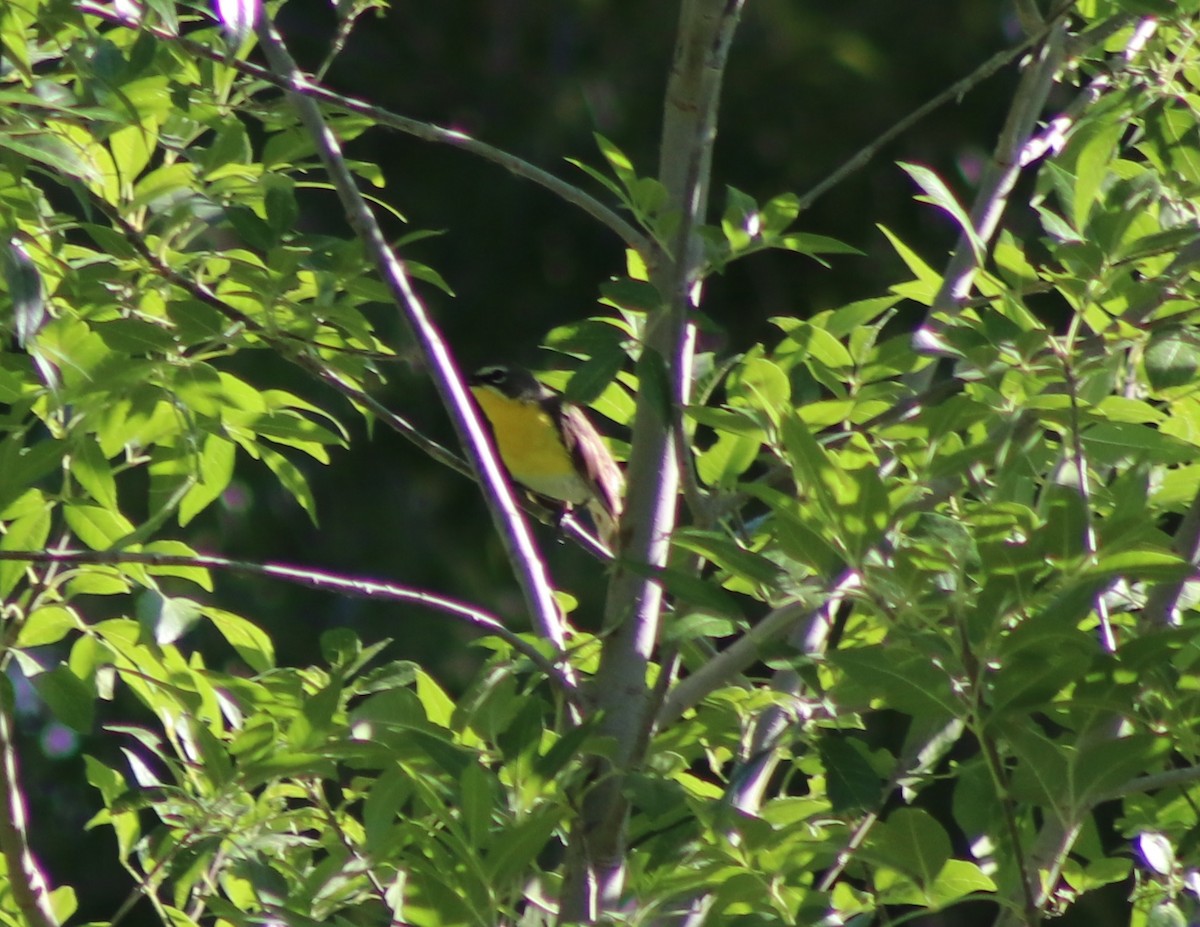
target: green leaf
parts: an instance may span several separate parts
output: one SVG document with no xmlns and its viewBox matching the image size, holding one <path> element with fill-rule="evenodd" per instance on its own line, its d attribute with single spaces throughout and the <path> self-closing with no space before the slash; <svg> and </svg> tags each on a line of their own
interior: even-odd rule
<svg viewBox="0 0 1200 927">
<path fill-rule="evenodd" d="M 718 435 L 716 441 L 697 456 L 695 463 L 697 474 L 702 482 L 707 486 L 729 487 L 754 464 L 758 458 L 765 435 L 760 431 L 756 433 L 735 433 L 723 432 Z"/>
<path fill-rule="evenodd" d="M 1163 330 L 1155 330 L 1143 355 L 1146 376 L 1153 390 L 1164 390 L 1176 387 L 1189 387 L 1195 382 L 1197 370 L 1200 370 L 1200 341 L 1191 330 L 1180 328 L 1171 328 Z"/>
<path fill-rule="evenodd" d="M 494 884 L 503 885 L 512 880 L 521 878 L 538 855 L 544 852 L 555 830 L 561 826 L 564 815 L 561 809 L 552 804 L 543 804 L 504 827 L 493 839 L 493 846 L 503 848 L 503 852 L 491 853 L 485 858 L 485 866 L 490 879 Z"/>
<path fill-rule="evenodd" d="M 694 528 L 684 527 L 677 530 L 672 537 L 673 544 L 702 556 L 708 561 L 736 576 L 752 583 L 773 587 L 780 582 L 781 569 L 762 555 L 749 551 L 721 533 Z"/>
<path fill-rule="evenodd" d="M 198 457 L 194 462 L 197 469 L 197 479 L 180 501 L 178 518 L 180 526 L 185 526 L 198 514 L 222 495 L 232 480 L 235 461 L 235 444 L 215 435 L 205 435 Z"/>
<path fill-rule="evenodd" d="M 78 733 L 85 734 L 90 732 L 94 722 L 96 692 L 64 665 L 59 665 L 50 670 L 36 674 L 30 680 L 38 694 L 57 719 Z"/>
<path fill-rule="evenodd" d="M 597 399 L 613 382 L 627 360 L 625 352 L 618 343 L 611 347 L 594 354 L 579 367 L 571 377 L 564 392 L 565 399 L 578 405 L 587 405 Z"/>
<path fill-rule="evenodd" d="M 76 611 L 72 608 L 60 604 L 40 607 L 30 614 L 22 626 L 16 642 L 17 647 L 28 648 L 57 643 L 63 639 L 72 631 L 83 630 L 84 623 Z"/>
<path fill-rule="evenodd" d="M 5 526 L 5 532 L 0 537 L 0 551 L 36 551 L 44 549 L 51 529 L 51 508 L 47 505 L 41 505 L 28 511 Z M 31 563 L 14 560 L 2 560 L 0 564 L 0 601 L 6 600 L 10 594 L 25 575 Z"/>
<path fill-rule="evenodd" d="M 729 404 L 735 407 L 741 405 L 764 410 L 773 419 L 778 419 L 784 408 L 790 406 L 791 386 L 787 375 L 777 364 L 760 357 L 753 357 L 732 371 L 727 381 Z"/>
<path fill-rule="evenodd" d="M 937 174 L 924 166 L 902 162 L 898 165 L 908 173 L 921 189 L 925 191 L 925 195 L 916 197 L 918 201 L 930 203 L 941 208 L 951 216 L 970 243 L 975 256 L 976 263 L 982 265 L 986 255 L 986 247 L 980 238 L 968 214 Z"/>
<path fill-rule="evenodd" d="M 247 664 L 256 672 L 266 672 L 275 666 L 273 643 L 270 636 L 246 619 L 229 611 L 206 605 L 201 607 L 201 613 L 212 622 L 214 626 Z"/>
<path fill-rule="evenodd" d="M 120 513 L 100 506 L 80 503 L 69 503 L 63 509 L 64 518 L 71 530 L 82 543 L 94 550 L 108 550 L 118 541 L 134 531 L 134 526 Z"/>
<path fill-rule="evenodd" d="M 810 233 L 790 233 L 771 240 L 773 246 L 781 248 L 811 257 L 821 254 L 845 254 L 862 255 L 862 251 L 839 240 L 827 236 Z M 827 262 L 817 261 L 824 266 L 829 266 Z"/>
<path fill-rule="evenodd" d="M 932 304 L 933 298 L 942 283 L 941 275 L 920 258 L 916 253 L 885 227 L 880 225 L 880 229 L 916 278 L 916 284 L 905 287 L 904 294 L 927 305 Z M 899 291 L 894 286 L 892 291 Z"/>
<path fill-rule="evenodd" d="M 13 501 L 18 499 L 39 480 L 60 466 L 66 447 L 66 442 L 48 439 L 40 440 L 28 447 L 24 446 L 21 435 L 15 433 L 0 441 L 0 474 L 4 475 L 0 482 L 0 512 L 4 511 Z"/>
<path fill-rule="evenodd" d="M 933 886 L 951 855 L 952 849 L 950 840 L 943 827 L 927 812 L 914 808 L 901 808 L 892 812 L 884 822 L 877 824 L 869 833 L 864 853 L 870 859 L 914 876 L 927 889 Z"/>
<path fill-rule="evenodd" d="M 1084 230 L 1087 226 L 1089 213 L 1097 200 L 1101 186 L 1107 177 L 1117 144 L 1126 130 L 1126 123 L 1122 121 L 1088 123 L 1086 139 L 1078 150 L 1074 165 L 1076 176 L 1073 201 L 1073 219 L 1076 230 Z M 1072 149 L 1078 143 L 1073 138 Z"/>
<path fill-rule="evenodd" d="M 805 361 L 814 360 L 833 370 L 841 370 L 853 367 L 853 359 L 846 347 L 828 330 L 806 323 L 802 323 L 788 330 L 788 340 L 795 343 Z"/>
<path fill-rule="evenodd" d="M 397 769 L 385 772 L 371 783 L 363 806 L 362 821 L 366 838 L 366 849 L 373 854 L 379 854 L 384 850 L 404 807 L 412 794 L 414 787 L 408 774 Z"/>
<path fill-rule="evenodd" d="M 829 662 L 844 672 L 857 688 L 871 697 L 883 699 L 888 706 L 915 715 L 963 717 L 968 709 L 955 694 L 948 673 L 931 662 L 929 655 L 894 646 L 873 645 L 837 650 L 828 655 Z"/>
<path fill-rule="evenodd" d="M 865 756 L 846 738 L 825 736 L 820 740 L 818 746 L 821 763 L 825 771 L 825 792 L 831 804 L 830 811 L 834 814 L 845 814 L 876 807 L 882 792 L 882 783 Z"/>
<path fill-rule="evenodd" d="M 629 329 L 616 319 L 606 318 L 590 318 L 557 326 L 543 338 L 543 345 L 552 350 L 566 354 L 582 355 L 586 357 L 621 349 L 626 339 L 630 337 Z M 624 283 L 634 284 L 638 282 L 623 280 Z M 636 284 L 640 286 L 650 286 L 647 284 Z M 617 285 L 610 282 L 607 286 Z"/>
<path fill-rule="evenodd" d="M 1160 901 L 1152 907 L 1145 920 L 1145 927 L 1187 927 L 1189 920 L 1174 901 Z M 1122 0 L 1123 5 L 1139 7 L 1146 6 L 1156 6 L 1160 4 L 1150 4 L 1145 0 Z"/>
<path fill-rule="evenodd" d="M 259 456 L 279 480 L 281 485 L 285 488 L 308 515 L 314 525 L 318 525 L 316 502 L 308 482 L 302 471 L 284 455 L 266 446 L 258 445 Z"/>
<path fill-rule="evenodd" d="M 1022 715 L 1043 705 L 1080 678 L 1089 667 L 1098 650 L 1098 643 L 1093 636 L 1071 628 L 1061 628 L 1052 614 L 1046 619 L 1026 621 L 1009 637 L 995 655 L 997 669 L 989 687 L 995 716 L 1012 711 Z"/>
<path fill-rule="evenodd" d="M 31 135 L 22 138 L 0 131 L 0 149 L 8 149 L 20 158 L 42 164 L 54 173 L 78 180 L 89 186 L 97 185 L 101 174 L 94 164 L 90 163 L 66 140 L 50 134 Z"/>
<path fill-rule="evenodd" d="M 299 214 L 299 208 L 294 191 L 294 181 L 286 175 L 275 172 L 265 174 L 262 182 L 264 189 L 264 204 L 267 216 L 267 222 L 276 233 L 283 237 L 294 231 Z"/>
<path fill-rule="evenodd" d="M 932 885 L 927 886 L 930 907 L 939 908 L 945 907 L 969 895 L 979 892 L 996 892 L 997 885 L 974 863 L 965 860 L 948 859 L 938 874 Z"/>
<path fill-rule="evenodd" d="M 835 516 L 839 509 L 837 496 L 845 482 L 845 475 L 825 451 L 817 443 L 799 415 L 790 415 L 782 421 L 782 434 L 798 492 L 802 497 L 811 496 L 816 500 L 827 517 Z"/>
<path fill-rule="evenodd" d="M 695 576 L 692 572 L 671 568 L 654 569 L 643 564 L 627 562 L 624 567 L 640 575 L 657 578 L 671 594 L 697 608 L 711 612 L 719 616 L 734 618 L 742 617 L 742 611 L 737 602 L 731 595 L 709 580 Z"/>
<path fill-rule="evenodd" d="M 616 308 L 637 312 L 652 312 L 662 305 L 662 296 L 654 285 L 646 281 L 621 277 L 601 284 L 600 290 L 603 297 L 603 302 Z"/>
<path fill-rule="evenodd" d="M 101 507 L 114 510 L 118 509 L 116 483 L 111 466 L 98 444 L 90 436 L 84 435 L 79 438 L 70 455 L 70 472 L 96 503 Z"/>
<path fill-rule="evenodd" d="M 454 713 L 454 703 L 439 684 L 427 673 L 423 671 L 418 671 L 416 679 L 416 691 L 428 720 L 440 727 L 449 727 Z"/>
<path fill-rule="evenodd" d="M 1154 548 L 1137 547 L 1133 549 L 1102 554 L 1094 566 L 1088 568 L 1087 572 L 1090 577 L 1118 577 L 1135 578 L 1146 581 L 1155 580 L 1165 582 L 1180 581 L 1192 573 L 1193 567 L 1173 552 Z"/>
<path fill-rule="evenodd" d="M 141 319 L 117 319 L 94 324 L 94 331 L 110 349 L 127 354 L 148 356 L 174 352 L 180 347 L 176 334 L 161 324 L 152 323 Z"/>
<path fill-rule="evenodd" d="M 478 763 L 471 763 L 466 766 L 460 779 L 460 792 L 462 796 L 462 814 L 472 846 L 485 850 L 491 842 L 493 823 L 493 814 L 498 804 L 499 790 L 493 776 Z"/>
<path fill-rule="evenodd" d="M 185 598 L 166 597 L 154 589 L 147 589 L 138 597 L 137 608 L 137 619 L 151 640 L 160 645 L 172 644 L 181 639 L 200 618 L 203 610 L 197 603 Z"/>
<path fill-rule="evenodd" d="M 25 247 L 18 238 L 13 237 L 0 252 L 0 270 L 3 274 L 11 305 L 15 336 L 19 346 L 26 347 L 49 320 L 41 274 Z"/>
<path fill-rule="evenodd" d="M 593 133 L 594 139 L 601 153 L 618 179 L 626 190 L 630 190 L 638 178 L 633 166 L 632 161 L 608 139 L 598 133 Z"/>
<path fill-rule="evenodd" d="M 829 540 L 815 526 L 795 512 L 782 508 L 776 508 L 773 513 L 775 521 L 775 539 L 784 553 L 795 561 L 807 565 L 819 576 L 833 576 L 845 566 L 845 558 Z"/>
<path fill-rule="evenodd" d="M 1140 461 L 1167 464 L 1192 462 L 1197 454 L 1196 449 L 1175 437 L 1142 424 L 1119 422 L 1106 422 L 1089 427 L 1083 434 L 1082 439 L 1086 453 L 1095 461 L 1113 464 Z"/>
<path fill-rule="evenodd" d="M 123 184 L 130 186 L 146 167 L 154 156 L 158 140 L 157 129 L 152 119 L 142 119 L 117 129 L 109 136 L 107 141 L 115 164 Z M 165 92 L 167 88 L 160 86 L 159 92 Z"/>
</svg>

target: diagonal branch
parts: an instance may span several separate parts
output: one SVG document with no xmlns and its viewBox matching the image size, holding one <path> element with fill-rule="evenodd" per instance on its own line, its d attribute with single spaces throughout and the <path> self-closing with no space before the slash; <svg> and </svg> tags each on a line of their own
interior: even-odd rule
<svg viewBox="0 0 1200 927">
<path fill-rule="evenodd" d="M 161 40 L 175 43 L 193 55 L 234 69 L 244 75 L 291 93 L 299 93 L 344 112 L 365 116 L 375 123 L 425 141 L 458 148 L 499 166 L 516 176 L 532 181 L 566 202 L 579 208 L 618 235 L 624 243 L 643 254 L 649 254 L 649 244 L 645 236 L 614 211 L 578 187 L 517 156 L 473 138 L 461 132 L 402 116 L 367 102 L 333 92 L 317 83 L 306 81 L 300 86 L 270 69 L 248 62 L 230 58 L 226 52 L 159 27 L 131 22 L 112 8 L 87 0 L 82 0 L 76 5 L 79 11 L 115 26 L 140 29 Z"/>
<path fill-rule="evenodd" d="M 0 550 L 0 562 L 7 561 L 72 565 L 91 564 L 142 564 L 153 567 L 187 567 L 261 576 L 319 590 L 359 598 L 416 605 L 433 610 L 482 631 L 495 635 L 526 656 L 569 695 L 573 695 L 573 686 L 562 670 L 536 647 L 506 627 L 499 618 L 482 609 L 438 594 L 365 577 L 331 573 L 293 565 L 244 561 L 200 554 L 185 555 L 107 550 L 101 551 L 55 549 L 51 550 Z"/>
<path fill-rule="evenodd" d="M 339 142 L 327 125 L 315 101 L 302 91 L 312 87 L 290 56 L 273 24 L 264 17 L 257 28 L 258 37 L 272 70 L 286 81 L 289 97 L 311 137 L 350 221 L 426 359 L 430 373 L 475 472 L 480 476 L 488 506 L 526 600 L 535 628 L 562 650 L 565 644 L 561 615 L 555 601 L 545 566 L 538 553 L 528 523 L 518 507 L 488 431 L 448 348 L 412 286 L 406 270 L 389 245 L 346 164 Z"/>
<path fill-rule="evenodd" d="M 1022 152 L 1033 136 L 1033 131 L 1064 60 L 1067 31 L 1066 23 L 1060 20 L 1051 29 L 1040 49 L 1036 61 L 1024 73 L 991 160 L 986 168 L 969 217 L 970 228 L 962 231 L 925 321 L 913 336 L 914 347 L 927 352 L 945 351 L 942 335 L 944 324 L 937 314 L 956 314 L 961 303 L 969 294 L 979 268 L 978 249 L 987 245 L 996 232 L 1021 169 L 1029 163 L 1022 159 Z M 926 387 L 937 366 L 930 364 L 912 376 L 912 385 L 918 389 Z"/>
<path fill-rule="evenodd" d="M 1057 20 L 1064 16 L 1075 1 L 1071 0 L 1060 7 L 1050 18 L 1018 45 L 998 52 L 969 74 L 952 84 L 901 119 L 860 149 L 833 172 L 800 197 L 799 204 L 801 211 L 809 208 L 816 200 L 869 163 L 889 144 L 936 110 L 953 101 L 957 101 L 980 84 L 1044 41 Z"/>
</svg>

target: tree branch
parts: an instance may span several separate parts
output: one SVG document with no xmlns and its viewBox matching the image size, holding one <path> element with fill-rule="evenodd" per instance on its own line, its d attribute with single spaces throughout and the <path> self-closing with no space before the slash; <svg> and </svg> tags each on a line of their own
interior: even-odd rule
<svg viewBox="0 0 1200 927">
<path fill-rule="evenodd" d="M 340 144 L 326 124 L 315 101 L 303 92 L 312 87 L 293 62 L 273 24 L 263 15 L 255 31 L 272 70 L 286 81 L 288 95 L 313 141 L 350 221 L 425 357 L 432 378 L 473 467 L 479 475 L 488 506 L 526 600 L 535 628 L 560 649 L 565 649 L 562 621 L 544 564 L 536 548 L 530 529 L 518 506 L 490 436 L 449 351 L 410 282 L 405 267 L 391 249 L 345 163 Z"/>
<path fill-rule="evenodd" d="M 958 312 L 961 301 L 968 296 L 979 267 L 978 246 L 986 246 L 995 234 L 1020 170 L 1030 162 L 1022 160 L 1022 151 L 1033 136 L 1033 132 L 1064 59 L 1067 27 L 1064 21 L 1054 22 L 1033 65 L 1023 75 L 992 158 L 985 171 L 969 217 L 970 229 L 963 229 L 945 272 L 942 282 L 923 323 L 913 335 L 913 344 L 919 351 L 944 353 L 943 323 L 937 316 L 940 312 L 952 316 Z M 926 388 L 933 375 L 936 365 L 928 365 L 910 377 L 914 389 Z"/>
<path fill-rule="evenodd" d="M 338 94 L 316 83 L 305 81 L 297 85 L 285 76 L 249 62 L 230 58 L 226 52 L 175 34 L 166 29 L 132 22 L 112 9 L 87 0 L 82 0 L 76 5 L 80 11 L 115 26 L 140 29 L 164 41 L 173 42 L 194 55 L 235 69 L 241 74 L 265 82 L 291 93 L 299 93 L 348 113 L 365 116 L 375 123 L 428 142 L 450 145 L 498 165 L 516 176 L 532 181 L 566 202 L 577 207 L 615 233 L 626 244 L 644 255 L 649 253 L 649 242 L 636 228 L 611 209 L 581 189 L 510 153 L 470 137 L 464 133 L 399 115 L 364 101 Z"/>
<path fill-rule="evenodd" d="M 582 817 L 573 834 L 560 921 L 589 922 L 597 916 L 596 900 L 603 911 L 613 911 L 623 891 L 627 805 L 623 777 L 640 763 L 651 731 L 655 708 L 647 677 L 661 619 L 663 591 L 652 570 L 666 564 L 671 532 L 675 528 L 682 448 L 676 443 L 673 423 L 689 396 L 694 341 L 689 316 L 698 298 L 704 253 L 698 231 L 705 218 L 720 91 L 729 48 L 741 12 L 742 0 L 683 0 L 674 61 L 665 97 L 659 178 L 666 192 L 667 214 L 679 217 L 669 252 L 658 252 L 647 266 L 664 305 L 650 316 L 638 371 L 641 382 L 648 385 L 639 391 L 633 426 L 621 550 L 608 589 L 605 617 L 606 641 L 593 690 L 600 715 L 600 734 L 612 740 L 614 752 L 602 762 L 597 781 L 585 797 Z M 632 570 L 621 561 L 640 565 Z"/>
<path fill-rule="evenodd" d="M 6 694 L 0 701 L 0 853 L 4 857 L 6 882 L 11 891 L 14 904 L 30 927 L 58 927 L 59 923 L 50 904 L 50 889 L 46 879 L 33 857 L 28 840 L 28 819 L 23 796 L 20 789 L 16 750 L 13 741 L 13 726 L 11 696 Z"/>
<path fill-rule="evenodd" d="M 528 658 L 570 695 L 574 687 L 560 667 L 543 655 L 540 650 L 506 627 L 500 619 L 484 610 L 441 595 L 364 577 L 331 573 L 292 565 L 241 561 L 200 554 L 172 555 L 158 553 L 105 550 L 98 551 L 57 549 L 53 550 L 0 550 L 0 562 L 9 561 L 74 565 L 89 564 L 143 564 L 154 567 L 191 567 L 262 576 L 314 589 L 358 598 L 418 605 L 436 611 L 481 631 L 496 635 Z"/>
<path fill-rule="evenodd" d="M 969 74 L 942 91 L 901 119 L 860 149 L 832 173 L 801 196 L 799 200 L 800 211 L 810 208 L 816 200 L 874 159 L 885 146 L 906 132 L 931 113 L 952 101 L 959 100 L 981 83 L 1000 71 L 1029 50 L 1044 41 L 1054 22 L 1063 15 L 1076 0 L 1071 0 L 1052 16 L 1048 23 L 1015 47 L 998 52 Z"/>
</svg>

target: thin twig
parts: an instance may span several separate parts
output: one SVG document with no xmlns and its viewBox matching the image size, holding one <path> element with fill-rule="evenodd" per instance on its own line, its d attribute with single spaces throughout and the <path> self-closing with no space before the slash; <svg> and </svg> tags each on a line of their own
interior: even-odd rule
<svg viewBox="0 0 1200 927">
<path fill-rule="evenodd" d="M 376 871 L 369 856 L 360 849 L 341 824 L 340 820 L 329 803 L 319 780 L 309 780 L 304 781 L 304 787 L 308 794 L 309 800 L 319 811 L 345 851 L 355 863 L 370 885 L 376 900 L 385 911 L 394 912 L 394 906 L 389 899 L 388 887 L 384 885 Z M 390 927 L 412 927 L 409 923 L 393 916 L 390 921 Z"/>
<path fill-rule="evenodd" d="M 487 144 L 458 131 L 398 115 L 378 106 L 333 92 L 317 83 L 303 79 L 297 82 L 253 63 L 230 58 L 224 51 L 175 34 L 163 28 L 130 22 L 112 9 L 87 0 L 76 3 L 79 11 L 119 27 L 140 29 L 162 40 L 174 43 L 194 55 L 235 69 L 240 73 L 292 93 L 299 93 L 345 112 L 364 116 L 376 123 L 425 141 L 456 147 L 502 167 L 514 175 L 534 182 L 566 202 L 579 208 L 618 235 L 622 242 L 645 256 L 650 252 L 648 240 L 617 213 L 581 189 L 510 153 Z"/>
<path fill-rule="evenodd" d="M 1030 49 L 1044 41 L 1053 23 L 1064 15 L 1076 0 L 1071 0 L 1052 14 L 1043 27 L 1015 47 L 998 52 L 968 75 L 951 85 L 911 112 L 860 149 L 836 170 L 801 196 L 799 202 L 801 211 L 810 208 L 816 200 L 874 159 L 886 145 L 906 132 L 931 113 L 950 102 L 960 99 L 978 85 L 1003 69 Z"/>
<path fill-rule="evenodd" d="M 1065 387 L 1069 401 L 1069 442 L 1071 462 L 1075 469 L 1075 489 L 1078 493 L 1082 503 L 1084 521 L 1083 538 L 1084 553 L 1092 566 L 1097 565 L 1099 544 L 1091 488 L 1088 459 L 1085 452 L 1082 433 L 1083 428 L 1079 405 L 1079 386 L 1072 361 L 1072 349 L 1070 345 L 1059 345 L 1056 339 L 1053 343 L 1063 374 Z M 1107 653 L 1116 653 L 1117 643 L 1111 622 L 1104 588 L 1096 592 L 1095 607 L 1099 622 L 1101 643 Z"/>
<path fill-rule="evenodd" d="M 694 672 L 683 679 L 669 692 L 656 717 L 656 727 L 661 728 L 670 725 L 709 694 L 725 684 L 762 658 L 762 649 L 767 644 L 785 637 L 813 610 L 801 602 L 791 602 L 774 610 L 751 627 L 727 648 L 715 654 Z M 832 612 L 834 598 L 840 603 L 836 586 L 828 602 L 815 612 L 813 621 L 821 621 Z"/>
<path fill-rule="evenodd" d="M 1200 780 L 1200 765 L 1195 765 L 1184 768 L 1168 770 L 1161 773 L 1146 775 L 1132 779 L 1122 785 L 1096 796 L 1091 803 L 1092 807 L 1135 794 L 1143 794 L 1168 788 L 1173 788 L 1192 784 Z"/>
<path fill-rule="evenodd" d="M 1192 565 L 1192 575 L 1169 582 L 1158 583 L 1151 589 L 1141 610 L 1140 621 L 1151 628 L 1164 628 L 1179 625 L 1178 603 L 1186 585 L 1200 570 L 1200 494 L 1196 494 L 1192 500 L 1172 538 L 1172 547 L 1178 555 Z"/>
<path fill-rule="evenodd" d="M 927 774 L 937 766 L 958 741 L 964 728 L 963 722 L 957 718 L 952 718 L 932 732 L 930 736 L 914 740 L 910 747 L 898 758 L 888 781 L 882 790 L 878 806 L 864 814 L 855 825 L 832 866 L 822 877 L 818 885 L 818 891 L 829 892 L 840 879 L 871 830 L 879 820 L 882 809 L 897 788 L 917 776 Z"/>
<path fill-rule="evenodd" d="M 415 604 L 435 611 L 501 638 L 529 659 L 569 694 L 574 688 L 561 669 L 543 655 L 537 648 L 507 628 L 500 619 L 483 610 L 441 595 L 364 577 L 332 573 L 284 564 L 241 561 L 201 554 L 172 555 L 149 552 L 70 550 L 0 550 L 0 561 L 65 564 L 142 564 L 154 567 L 189 567 L 263 576 L 318 590 L 332 592 L 357 598 Z"/>
</svg>

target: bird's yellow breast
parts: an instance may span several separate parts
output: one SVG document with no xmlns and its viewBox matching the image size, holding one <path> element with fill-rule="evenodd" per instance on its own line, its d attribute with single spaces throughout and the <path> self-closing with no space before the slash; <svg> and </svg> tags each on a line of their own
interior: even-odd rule
<svg viewBox="0 0 1200 927">
<path fill-rule="evenodd" d="M 554 418 L 536 403 L 516 400 L 485 387 L 472 387 L 472 392 L 491 424 L 499 453 L 513 480 L 540 495 L 574 504 L 582 504 L 590 498 L 591 494 L 586 484 L 576 471 L 571 458 L 561 440 Z"/>
</svg>

